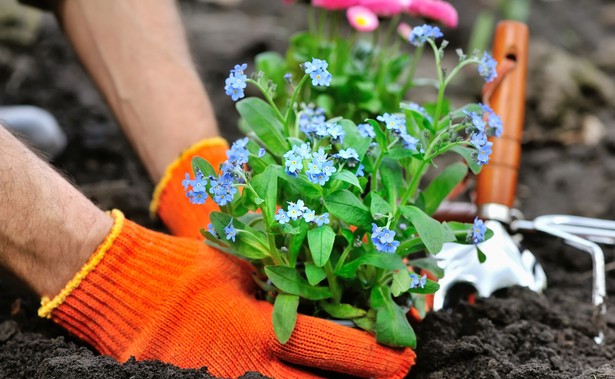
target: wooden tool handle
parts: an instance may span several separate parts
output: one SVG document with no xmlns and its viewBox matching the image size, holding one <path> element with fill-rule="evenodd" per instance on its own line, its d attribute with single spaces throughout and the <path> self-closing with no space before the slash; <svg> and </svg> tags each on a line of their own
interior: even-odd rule
<svg viewBox="0 0 615 379">
<path fill-rule="evenodd" d="M 498 138 L 492 138 L 493 145 L 489 163 L 482 170 L 478 177 L 477 198 L 476 202 L 480 211 L 481 207 L 485 208 L 492 205 L 509 208 L 513 206 L 516 190 L 521 148 L 521 140 L 524 121 L 527 65 L 527 55 L 529 35 L 527 26 L 523 23 L 512 21 L 503 21 L 498 24 L 494 39 L 493 56 L 498 63 L 498 68 L 507 67 L 507 71 L 498 83 L 485 87 L 484 92 L 492 92 L 489 102 L 495 113 L 501 117 L 503 124 L 503 134 Z"/>
</svg>

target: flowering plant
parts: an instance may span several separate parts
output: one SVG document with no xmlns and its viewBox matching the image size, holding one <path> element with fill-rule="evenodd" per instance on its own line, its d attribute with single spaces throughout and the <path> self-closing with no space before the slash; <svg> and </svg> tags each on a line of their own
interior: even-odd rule
<svg viewBox="0 0 615 379">
<path fill-rule="evenodd" d="M 268 300 L 274 303 L 273 326 L 280 343 L 285 343 L 292 333 L 298 311 L 352 321 L 356 326 L 374 333 L 380 344 L 415 347 L 415 336 L 406 316 L 409 307 L 424 315 L 426 294 L 433 294 L 439 286 L 423 272 L 431 272 L 435 278 L 443 274 L 433 258 L 447 242 L 478 244 L 490 235 L 480 219 L 471 224 L 437 221 L 431 217 L 443 200 L 464 179 L 469 169 L 476 173 L 487 163 L 492 149 L 487 136 L 501 134 L 501 121 L 486 104 L 467 104 L 453 110 L 443 96 L 446 86 L 465 65 L 477 64 L 480 75 L 490 82 L 495 75 L 495 61 L 487 54 L 459 55 L 459 64 L 446 75 L 440 64 L 446 44 L 438 27 L 425 24 L 411 29 L 404 40 L 416 47 L 414 54 L 402 53 L 397 40 L 393 49 L 365 43 L 354 32 L 350 44 L 339 29 L 326 37 L 318 29 L 294 36 L 286 59 L 270 52 L 257 57 L 257 71 L 248 77 L 246 64 L 234 66 L 226 82 L 226 92 L 236 103 L 246 137 L 233 143 L 226 162 L 215 168 L 198 156 L 193 159 L 194 177 L 187 173 L 183 184 L 192 203 L 204 203 L 210 194 L 221 210 L 211 214 L 211 223 L 203 233 L 208 242 L 217 248 L 250 260 L 260 272 L 255 278 Z M 435 55 L 438 94 L 435 104 L 421 105 L 403 100 L 403 95 L 416 82 L 412 77 L 417 60 L 426 45 Z M 448 165 L 426 184 L 424 176 L 436 157 L 448 152 L 456 153 L 465 161 Z M 262 97 L 244 97 L 248 83 L 260 90 Z M 337 12 L 321 11 L 320 17 L 336 17 Z M 320 0 L 313 5 L 351 2 Z"/>
</svg>

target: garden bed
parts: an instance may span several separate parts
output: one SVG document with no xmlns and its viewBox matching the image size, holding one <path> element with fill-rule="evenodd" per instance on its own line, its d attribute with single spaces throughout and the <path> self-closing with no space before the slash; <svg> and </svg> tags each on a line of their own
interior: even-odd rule
<svg viewBox="0 0 615 379">
<path fill-rule="evenodd" d="M 604 51 L 615 51 L 615 40 L 606 36 L 615 34 L 615 7 L 606 0 L 535 2 L 530 24 L 532 35 L 528 89 L 527 125 L 524 140 L 517 205 L 530 219 L 542 214 L 559 213 L 615 219 L 615 58 Z M 592 340 L 597 331 L 592 322 L 591 287 L 591 261 L 587 255 L 558 241 L 538 234 L 527 237 L 525 243 L 546 270 L 549 284 L 544 295 L 521 288 L 509 288 L 471 305 L 463 302 L 453 309 L 430 314 L 416 329 L 418 338 L 418 361 L 409 378 L 615 378 L 615 311 L 610 306 L 606 318 L 606 343 L 601 347 Z M 154 229 L 164 230 L 160 223 L 150 220 L 147 211 L 153 186 L 94 89 L 87 80 L 51 17 L 44 17 L 40 36 L 30 47 L 4 42 L 0 49 L 0 104 L 35 104 L 51 111 L 66 131 L 70 142 L 66 151 L 53 162 L 103 209 L 121 208 L 129 218 Z M 208 378 L 206 370 L 184 370 L 158 362 L 119 362 L 103 357 L 50 322 L 35 316 L 39 300 L 6 274 L 0 272 L 0 378 L 98 378 L 121 377 Z M 235 126 L 236 114 L 222 87 L 230 66 L 241 61 L 249 62 L 256 52 L 283 49 L 290 30 L 301 27 L 302 15 L 278 5 L 277 1 L 247 0 L 238 7 L 222 8 L 202 3 L 182 3 L 195 58 L 211 94 L 224 133 L 230 140 L 238 136 Z M 479 1 L 455 1 L 462 17 L 460 30 L 449 38 L 455 44 L 465 40 Z M 607 296 L 615 296 L 615 269 L 607 273 Z M 606 263 L 615 261 L 615 249 L 605 246 Z M 453 92 L 462 98 L 476 95 L 458 90 Z M 261 377 L 257 373 L 245 377 Z"/>
</svg>

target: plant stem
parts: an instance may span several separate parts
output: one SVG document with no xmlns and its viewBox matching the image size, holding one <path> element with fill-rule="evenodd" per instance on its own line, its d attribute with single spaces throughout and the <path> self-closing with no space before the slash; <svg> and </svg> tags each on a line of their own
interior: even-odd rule
<svg viewBox="0 0 615 379">
<path fill-rule="evenodd" d="M 384 159 L 385 151 L 383 151 L 381 146 L 381 151 L 377 159 L 375 165 L 374 163 L 373 172 L 374 174 L 371 179 L 372 179 L 370 185 L 372 193 L 373 192 L 377 191 L 377 183 L 378 179 L 377 174 L 382 161 Z"/>
<path fill-rule="evenodd" d="M 349 243 L 349 244 L 345 249 L 341 255 L 334 269 L 334 272 L 337 272 L 342 266 L 346 259 L 352 248 L 352 243 Z"/>
<path fill-rule="evenodd" d="M 405 83 L 402 89 L 402 98 L 412 87 L 414 83 L 414 77 L 419 61 L 422 56 L 424 50 L 424 46 L 419 46 L 416 50 L 413 56 L 409 66 L 407 75 Z"/>
<path fill-rule="evenodd" d="M 272 107 L 276 113 L 276 117 L 282 122 L 285 120 L 278 108 L 271 97 L 266 90 L 262 86 L 259 82 L 252 79 L 247 79 L 246 82 L 250 83 L 257 87 L 261 92 L 267 101 Z"/>
<path fill-rule="evenodd" d="M 324 269 L 330 289 L 333 295 L 333 299 L 336 304 L 339 304 L 341 300 L 341 294 L 340 289 L 337 282 L 337 278 L 335 275 L 330 261 L 327 261 L 324 267 Z"/>
<path fill-rule="evenodd" d="M 436 47 L 435 42 L 429 39 L 428 42 L 431 47 L 434 53 L 434 58 L 435 58 L 439 84 L 438 89 L 438 96 L 436 105 L 436 109 L 434 115 L 434 119 L 436 131 L 439 124 L 439 119 L 441 111 L 443 101 L 443 97 L 446 86 L 442 69 L 441 64 L 441 59 L 440 50 Z"/>
<path fill-rule="evenodd" d="M 304 84 L 309 77 L 309 75 L 305 74 L 295 89 L 285 115 L 283 119 L 284 127 L 287 136 L 290 136 L 289 125 L 288 126 L 290 119 L 291 112 L 295 103 L 299 93 Z"/>
</svg>

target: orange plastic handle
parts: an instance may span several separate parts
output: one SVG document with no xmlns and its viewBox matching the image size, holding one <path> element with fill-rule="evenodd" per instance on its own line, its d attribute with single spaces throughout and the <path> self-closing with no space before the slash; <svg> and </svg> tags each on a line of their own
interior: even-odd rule
<svg viewBox="0 0 615 379">
<path fill-rule="evenodd" d="M 501 117 L 503 124 L 503 133 L 500 137 L 490 139 L 493 144 L 489 163 L 483 167 L 478 177 L 476 205 L 480 206 L 487 204 L 498 204 L 510 208 L 514 205 L 521 149 L 521 140 L 524 122 L 528 43 L 529 37 L 528 27 L 522 23 L 514 21 L 503 21 L 498 24 L 494 38 L 493 57 L 498 63 L 499 71 L 507 72 L 496 85 L 485 86 L 484 92 L 490 94 L 489 104 L 497 115 Z"/>
</svg>

